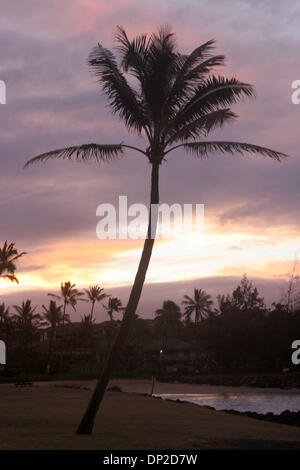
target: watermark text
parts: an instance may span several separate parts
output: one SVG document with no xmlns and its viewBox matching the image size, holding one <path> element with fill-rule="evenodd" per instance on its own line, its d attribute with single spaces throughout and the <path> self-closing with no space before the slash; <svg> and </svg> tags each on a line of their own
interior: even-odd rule
<svg viewBox="0 0 300 470">
<path fill-rule="evenodd" d="M 113 204 L 103 203 L 98 206 L 96 212 L 96 216 L 101 218 L 96 227 L 96 234 L 99 239 L 131 239 L 135 240 L 147 238 L 153 238 L 165 239 L 186 237 L 185 238 L 199 237 L 203 233 L 204 227 L 204 204 L 184 204 L 174 203 L 170 205 L 165 203 L 161 204 L 151 204 L 150 215 L 147 206 L 141 203 L 135 203 L 128 206 L 127 196 L 120 195 L 117 208 Z M 147 233 L 149 220 L 150 222 L 150 231 Z"/>
<path fill-rule="evenodd" d="M 6 104 L 6 85 L 4 81 L 2 80 L 0 80 L 0 104 Z"/>
</svg>

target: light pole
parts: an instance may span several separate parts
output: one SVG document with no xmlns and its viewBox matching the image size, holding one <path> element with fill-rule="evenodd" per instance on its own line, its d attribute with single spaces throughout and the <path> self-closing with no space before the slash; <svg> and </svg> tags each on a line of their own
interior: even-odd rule
<svg viewBox="0 0 300 470">
<path fill-rule="evenodd" d="M 163 351 L 164 353 L 163 349 L 160 349 L 159 354 L 159 373 L 161 376 L 162 366 L 162 361 Z"/>
</svg>

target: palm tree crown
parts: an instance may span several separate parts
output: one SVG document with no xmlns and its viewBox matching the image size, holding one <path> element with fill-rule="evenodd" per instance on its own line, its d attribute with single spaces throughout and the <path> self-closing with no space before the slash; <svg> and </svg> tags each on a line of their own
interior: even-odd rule
<svg viewBox="0 0 300 470">
<path fill-rule="evenodd" d="M 56 301 L 52 300 L 50 300 L 48 308 L 44 305 L 42 305 L 44 312 L 43 317 L 46 321 L 48 323 L 53 327 L 55 328 L 55 327 L 63 322 L 63 317 L 62 310 L 63 306 L 62 305 L 56 306 Z"/>
<path fill-rule="evenodd" d="M 107 298 L 107 294 L 104 293 L 104 288 L 102 288 L 98 285 L 93 285 L 95 286 L 91 286 L 87 289 L 85 289 L 85 291 L 88 297 L 89 301 L 94 302 L 103 300 L 106 296 Z"/>
<path fill-rule="evenodd" d="M 93 160 L 97 162 L 114 159 L 123 155 L 125 149 L 132 149 L 144 154 L 151 163 L 162 164 L 166 154 L 179 147 L 199 157 L 203 157 L 214 151 L 234 153 L 250 152 L 257 153 L 279 160 L 287 155 L 259 146 L 242 142 L 202 141 L 211 131 L 236 118 L 236 114 L 229 107 L 245 96 L 250 97 L 254 94 L 253 87 L 234 78 L 226 78 L 212 74 L 214 68 L 224 64 L 224 55 L 213 55 L 214 41 L 210 40 L 198 47 L 189 54 L 183 54 L 177 50 L 173 33 L 165 27 L 149 36 L 142 35 L 130 40 L 123 28 L 118 27 L 116 37 L 119 61 L 111 51 L 99 43 L 89 55 L 89 66 L 98 78 L 109 101 L 112 111 L 123 120 L 128 130 L 147 137 L 149 146 L 144 149 L 122 143 L 107 145 L 103 145 L 94 143 L 54 150 L 37 156 L 27 162 L 26 166 L 37 161 L 44 161 L 52 158 L 75 159 L 85 161 Z M 133 87 L 127 77 L 129 73 L 138 85 Z"/>
<path fill-rule="evenodd" d="M 64 323 L 70 321 L 70 317 L 69 316 L 66 312 L 66 306 L 69 305 L 74 309 L 72 310 L 76 310 L 76 307 L 78 300 L 85 300 L 80 297 L 84 295 L 84 293 L 79 291 L 76 287 L 76 284 L 73 284 L 69 281 L 66 282 L 62 282 L 61 285 L 61 295 L 58 295 L 50 293 L 48 295 L 55 298 L 59 300 L 63 300 L 63 319 L 62 323 L 64 328 Z"/>
<path fill-rule="evenodd" d="M 9 307 L 6 307 L 5 303 L 4 302 L 0 304 L 0 326 L 5 324 L 10 321 L 11 318 L 10 315 Z"/>
<path fill-rule="evenodd" d="M 31 303 L 31 300 L 27 300 L 22 302 L 21 306 L 14 305 L 14 309 L 17 311 L 16 318 L 17 322 L 23 327 L 27 327 L 31 328 L 32 327 L 37 326 L 40 321 L 41 317 L 40 314 L 36 314 L 34 313 L 37 307 L 37 306 L 33 307 Z"/>
<path fill-rule="evenodd" d="M 15 247 L 15 243 L 9 243 L 5 240 L 3 247 L 0 247 L 0 278 L 4 278 L 9 280 L 13 282 L 20 283 L 15 275 L 16 267 L 15 261 L 25 254 L 25 252 L 18 253 L 18 251 Z"/>
<path fill-rule="evenodd" d="M 98 285 L 93 285 L 95 286 L 91 286 L 87 289 L 85 289 L 88 299 L 91 303 L 90 321 L 93 322 L 93 315 L 94 307 L 96 302 L 99 302 L 108 296 L 104 291 L 104 288 L 102 288 Z"/>
<path fill-rule="evenodd" d="M 113 314 L 114 312 L 119 313 L 117 312 L 123 311 L 122 303 L 120 299 L 116 297 L 110 297 L 108 300 L 108 304 L 103 306 L 107 312 L 108 315 L 111 321 L 113 321 Z"/>
<path fill-rule="evenodd" d="M 179 323 L 181 318 L 181 313 L 180 308 L 176 303 L 170 300 L 168 300 L 163 302 L 163 304 L 162 308 L 156 310 L 155 313 L 156 317 L 155 318 L 155 323 L 160 325 L 161 327 L 166 328 L 171 328 L 178 325 L 178 321 Z"/>
<path fill-rule="evenodd" d="M 212 313 L 211 306 L 212 308 L 213 302 L 211 296 L 201 289 L 194 289 L 194 294 L 192 299 L 189 295 L 185 295 L 182 303 L 185 307 L 185 311 L 184 314 L 188 322 L 190 320 L 192 315 L 194 314 L 195 324 L 204 319 Z"/>
<path fill-rule="evenodd" d="M 170 300 L 168 300 L 163 302 L 162 308 L 156 310 L 155 313 L 156 316 L 154 321 L 156 325 L 161 331 L 163 344 L 166 340 L 170 332 L 175 332 L 178 328 L 180 324 L 181 317 L 181 313 L 180 308 L 176 303 Z M 165 348 L 165 343 L 161 346 Z"/>
</svg>

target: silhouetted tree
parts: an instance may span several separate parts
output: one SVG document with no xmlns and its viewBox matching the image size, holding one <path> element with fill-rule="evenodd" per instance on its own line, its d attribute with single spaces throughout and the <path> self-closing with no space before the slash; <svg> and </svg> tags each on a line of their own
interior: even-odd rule
<svg viewBox="0 0 300 470">
<path fill-rule="evenodd" d="M 105 310 L 106 310 L 108 315 L 110 319 L 110 323 L 105 329 L 107 337 L 107 352 L 109 355 L 113 341 L 117 331 L 117 325 L 113 317 L 114 312 L 116 313 L 123 312 L 124 308 L 122 307 L 122 303 L 120 299 L 116 297 L 109 297 L 107 305 L 102 304 Z"/>
<path fill-rule="evenodd" d="M 253 286 L 253 282 L 248 280 L 245 274 L 239 284 L 233 291 L 231 295 L 218 295 L 219 314 L 212 323 L 211 334 L 211 338 L 215 345 L 216 361 L 225 368 L 255 368 L 263 354 L 264 346 L 267 328 L 267 311 L 264 300 L 259 294 L 257 288 Z"/>
<path fill-rule="evenodd" d="M 85 289 L 88 299 L 91 303 L 91 308 L 90 317 L 92 323 L 93 321 L 93 317 L 94 307 L 96 302 L 100 302 L 108 296 L 104 291 L 105 290 L 98 285 L 93 285 L 95 286 L 91 286 L 87 289 Z"/>
<path fill-rule="evenodd" d="M 286 291 L 282 297 L 281 301 L 287 306 L 287 309 L 290 313 L 299 307 L 300 301 L 300 297 L 299 274 L 299 263 L 298 259 L 295 259 L 293 266 L 288 278 Z"/>
<path fill-rule="evenodd" d="M 194 320 L 195 326 L 199 322 L 208 317 L 212 313 L 212 309 L 213 301 L 210 295 L 205 292 L 204 290 L 195 288 L 194 291 L 193 297 L 187 296 L 189 295 L 184 295 L 184 300 L 181 302 L 185 309 L 184 311 L 184 315 L 187 321 L 191 320 L 192 315 L 194 315 Z"/>
<path fill-rule="evenodd" d="M 62 321 L 63 333 L 64 335 L 64 328 L 65 322 L 70 322 L 70 316 L 66 312 L 66 308 L 69 304 L 75 311 L 77 304 L 78 300 L 85 300 L 80 298 L 85 294 L 76 288 L 76 284 L 73 284 L 69 281 L 61 283 L 61 296 L 55 294 L 49 293 L 48 295 L 55 298 L 63 301 L 63 317 Z"/>
<path fill-rule="evenodd" d="M 237 287 L 232 293 L 231 302 L 232 307 L 242 311 L 253 311 L 257 309 L 260 310 L 265 308 L 264 299 L 259 297 L 257 288 L 253 286 L 253 282 L 248 280 L 245 273 L 240 283 Z"/>
<path fill-rule="evenodd" d="M 40 314 L 35 313 L 37 306 L 33 307 L 29 299 L 22 302 L 21 306 L 13 305 L 16 312 L 15 318 L 17 326 L 19 330 L 20 338 L 20 343 L 21 347 L 25 350 L 31 349 L 33 341 L 38 338 L 38 327 L 40 324 L 41 318 Z"/>
<path fill-rule="evenodd" d="M 0 304 L 0 337 L 1 339 L 6 341 L 7 342 L 12 333 L 14 328 L 13 319 L 11 312 L 10 311 L 8 306 L 7 308 L 4 302 Z"/>
<path fill-rule="evenodd" d="M 108 301 L 107 305 L 103 305 L 104 309 L 106 310 L 111 322 L 115 319 L 113 319 L 113 314 L 114 312 L 118 313 L 123 311 L 122 303 L 120 299 L 116 297 L 110 297 L 108 300 Z"/>
<path fill-rule="evenodd" d="M 52 359 L 53 353 L 56 337 L 56 330 L 57 326 L 62 324 L 64 319 L 62 312 L 63 305 L 57 306 L 55 300 L 50 300 L 48 308 L 44 305 L 42 306 L 44 311 L 43 318 L 50 327 L 49 346 L 48 355 L 48 359 L 47 363 L 50 370 Z"/>
<path fill-rule="evenodd" d="M 3 247 L 0 247 L 0 278 L 8 279 L 13 282 L 20 283 L 15 275 L 16 267 L 16 261 L 27 252 L 18 253 L 18 251 L 15 247 L 15 243 L 9 243 L 5 240 Z"/>
<path fill-rule="evenodd" d="M 137 309 L 151 256 L 156 232 L 159 197 L 159 168 L 171 151 L 182 149 L 201 158 L 215 151 L 233 153 L 252 152 L 279 160 L 285 155 L 266 148 L 241 142 L 221 141 L 203 141 L 210 132 L 237 117 L 229 108 L 242 97 L 254 95 L 252 85 L 240 82 L 235 78 L 226 78 L 211 74 L 214 66 L 223 65 L 224 56 L 212 54 L 214 41 L 209 41 L 198 47 L 189 55 L 179 52 L 176 47 L 173 33 L 164 27 L 150 36 L 142 35 L 130 40 L 120 26 L 116 37 L 120 59 L 119 64 L 113 53 L 98 43 L 89 57 L 90 68 L 95 71 L 112 109 L 124 122 L 129 131 L 133 131 L 147 139 L 147 145 L 145 149 L 122 143 L 110 145 L 103 145 L 94 143 L 69 147 L 44 153 L 30 160 L 26 165 L 55 158 L 70 159 L 74 158 L 79 161 L 94 161 L 98 163 L 121 157 L 126 149 L 134 150 L 146 157 L 151 166 L 151 188 L 148 230 L 137 272 L 118 335 L 82 420 L 77 431 L 80 434 L 91 434 L 96 414 L 104 394 L 114 366 L 127 337 Z M 133 77 L 133 81 L 126 78 L 127 72 Z"/>
<path fill-rule="evenodd" d="M 93 339 L 94 324 L 95 320 L 93 319 L 92 319 L 91 315 L 84 315 L 81 317 L 81 321 L 79 327 L 79 336 L 81 340 L 81 343 L 86 346 L 87 345 L 91 346 L 91 343 Z"/>
<path fill-rule="evenodd" d="M 162 343 L 162 348 L 166 347 L 166 342 L 171 333 L 175 334 L 178 333 L 179 329 L 181 325 L 181 313 L 180 308 L 174 301 L 168 300 L 163 302 L 162 308 L 155 311 L 156 316 L 154 322 L 160 332 L 161 339 Z"/>
</svg>

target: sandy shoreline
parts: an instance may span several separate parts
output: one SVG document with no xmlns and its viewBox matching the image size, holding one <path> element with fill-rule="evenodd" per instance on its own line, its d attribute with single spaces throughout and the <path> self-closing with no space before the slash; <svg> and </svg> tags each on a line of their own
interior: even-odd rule
<svg viewBox="0 0 300 470">
<path fill-rule="evenodd" d="M 80 436 L 74 433 L 86 407 L 90 390 L 67 388 L 61 384 L 50 383 L 28 389 L 16 389 L 13 384 L 0 388 L 0 411 L 1 419 L 0 434 L 1 450 L 52 450 L 83 449 L 87 450 L 180 449 L 295 449 L 300 450 L 300 427 L 290 426 L 212 410 L 206 407 L 155 399 L 137 394 L 108 392 L 96 420 L 93 434 L 89 436 Z M 117 381 L 128 390 L 143 391 L 150 381 L 123 381 Z"/>
<path fill-rule="evenodd" d="M 202 384 L 192 384 L 176 383 L 160 382 L 156 381 L 154 390 L 154 394 L 206 394 L 225 393 L 254 394 L 258 393 L 265 394 L 269 393 L 290 394 L 300 394 L 300 389 L 263 388 L 240 386 L 230 386 Z M 133 393 L 145 393 L 150 394 L 152 384 L 151 380 L 139 379 L 112 379 L 109 384 L 110 387 L 115 385 L 121 387 L 123 391 Z M 51 387 L 59 385 L 74 386 L 79 386 L 86 387 L 92 390 L 97 380 L 83 380 L 79 381 L 73 380 L 65 381 L 34 382 L 35 384 L 44 387 L 46 386 Z M 0 387 L 12 386 L 12 384 L 1 384 Z"/>
<path fill-rule="evenodd" d="M 172 393 L 177 394 L 196 394 L 201 393 L 205 394 L 224 393 L 243 393 L 247 394 L 262 393 L 277 393 L 286 394 L 284 393 L 300 394 L 300 389 L 293 389 L 285 390 L 277 388 L 264 388 L 239 386 L 223 386 L 204 384 L 192 384 L 176 383 L 158 382 L 155 383 L 154 394 L 168 394 Z M 110 385 L 117 385 L 121 387 L 123 391 L 141 393 L 150 393 L 151 389 L 151 380 L 123 379 L 115 379 L 110 382 Z"/>
</svg>

